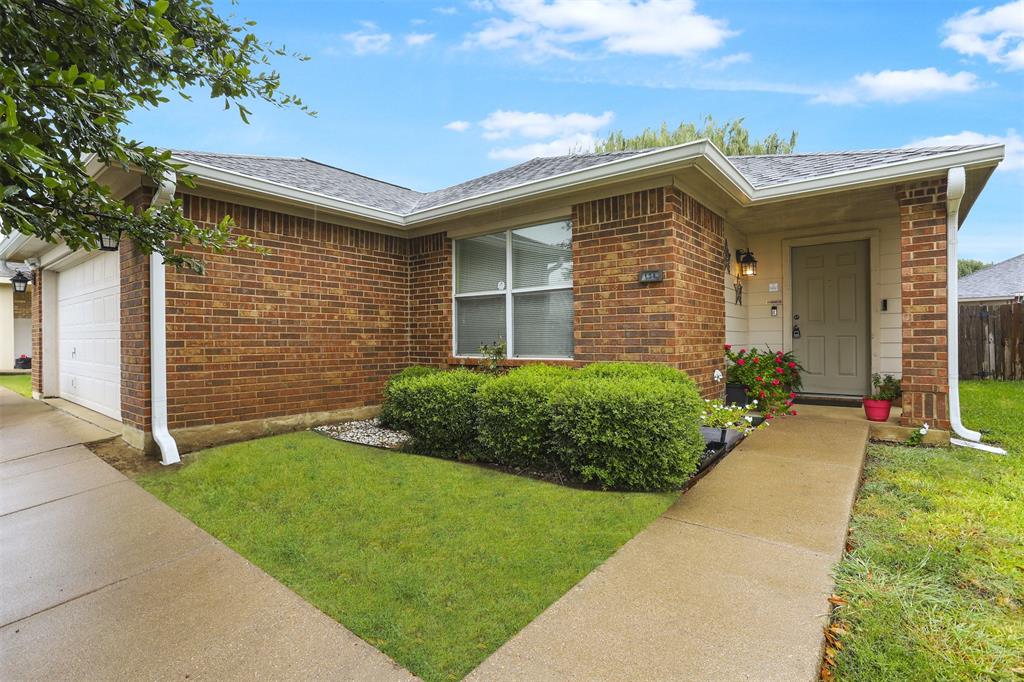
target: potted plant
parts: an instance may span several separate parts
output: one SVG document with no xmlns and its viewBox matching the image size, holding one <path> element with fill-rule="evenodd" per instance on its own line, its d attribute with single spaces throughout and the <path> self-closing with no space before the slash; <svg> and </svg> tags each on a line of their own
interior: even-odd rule
<svg viewBox="0 0 1024 682">
<path fill-rule="evenodd" d="M 761 423 L 768 425 L 763 420 L 759 423 L 749 412 L 756 407 L 756 401 L 748 406 L 741 406 L 734 404 L 726 404 L 720 401 L 707 400 L 701 414 L 702 434 L 709 449 L 715 451 L 717 455 L 732 447 L 742 437 L 757 429 Z"/>
<path fill-rule="evenodd" d="M 891 375 L 885 375 L 883 378 L 880 374 L 876 373 L 871 376 L 872 390 L 872 395 L 864 397 L 863 402 L 866 417 L 869 421 L 880 422 L 888 421 L 891 410 L 892 403 L 900 398 L 902 394 L 900 380 L 895 378 Z"/>
<path fill-rule="evenodd" d="M 14 368 L 17 369 L 31 369 L 31 358 L 25 354 L 21 354 L 18 358 L 15 359 Z"/>
</svg>

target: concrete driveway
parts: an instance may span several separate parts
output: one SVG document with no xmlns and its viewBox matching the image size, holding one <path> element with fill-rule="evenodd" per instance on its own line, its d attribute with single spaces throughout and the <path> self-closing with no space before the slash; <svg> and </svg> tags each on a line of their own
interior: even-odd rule
<svg viewBox="0 0 1024 682">
<path fill-rule="evenodd" d="M 81 444 L 115 434 L 0 387 L 0 680 L 280 679 L 410 680 L 411 674 L 110 467 Z"/>
</svg>

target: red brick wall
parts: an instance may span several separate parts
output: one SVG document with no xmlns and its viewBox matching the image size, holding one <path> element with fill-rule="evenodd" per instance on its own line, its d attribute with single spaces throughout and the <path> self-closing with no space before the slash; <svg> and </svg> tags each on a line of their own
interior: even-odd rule
<svg viewBox="0 0 1024 682">
<path fill-rule="evenodd" d="M 28 319 L 32 317 L 32 313 L 33 301 L 35 292 L 34 285 L 28 284 L 25 292 L 19 294 L 15 293 L 13 296 L 13 317 L 16 319 Z"/>
<path fill-rule="evenodd" d="M 926 422 L 933 428 L 949 429 L 947 354 L 947 297 L 946 182 L 944 178 L 901 186 L 896 190 L 899 207 L 901 239 L 902 365 L 903 406 L 902 425 L 916 426 Z"/>
<path fill-rule="evenodd" d="M 574 247 L 575 359 L 582 362 L 617 360 L 668 363 L 690 372 L 707 396 L 718 396 L 722 388 L 711 379 L 712 368 L 722 365 L 725 325 L 721 255 L 724 245 L 723 220 L 676 188 L 666 187 L 586 202 L 573 207 Z M 637 281 L 640 270 L 663 269 L 666 277 L 662 283 L 641 284 Z"/>
<path fill-rule="evenodd" d="M 408 244 L 410 276 L 409 285 L 409 318 L 410 322 L 409 359 L 412 364 L 444 364 L 451 354 L 452 344 L 452 313 L 451 298 L 452 276 L 452 243 L 444 233 L 411 239 Z"/>
<path fill-rule="evenodd" d="M 184 194 L 183 213 L 198 223 L 214 223 L 226 214 L 233 216 L 240 232 L 249 234 L 257 245 L 270 249 L 268 254 L 243 251 L 201 255 L 207 268 L 205 274 L 167 270 L 167 315 L 169 416 L 171 429 L 378 404 L 385 378 L 408 364 L 409 317 L 407 244 L 404 239 Z"/>
<path fill-rule="evenodd" d="M 125 424 L 145 432 L 150 431 L 150 368 L 149 335 L 149 257 L 138 249 L 127 239 L 122 241 L 119 248 L 121 313 L 120 318 L 121 366 L 121 407 L 122 419 Z M 152 200 L 153 190 L 149 188 L 140 188 L 126 198 L 126 202 L 139 210 L 146 208 Z"/>
<path fill-rule="evenodd" d="M 31 385 L 33 391 L 42 394 L 42 371 L 44 359 L 42 349 L 42 309 L 43 287 L 43 275 L 42 271 L 36 271 L 31 304 L 32 334 L 32 354 Z"/>
</svg>

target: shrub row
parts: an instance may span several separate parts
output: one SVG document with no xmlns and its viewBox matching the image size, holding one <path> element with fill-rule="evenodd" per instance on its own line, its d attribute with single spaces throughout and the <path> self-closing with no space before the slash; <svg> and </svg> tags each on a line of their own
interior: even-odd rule
<svg viewBox="0 0 1024 682">
<path fill-rule="evenodd" d="M 693 473 L 705 445 L 699 429 L 702 401 L 692 380 L 681 371 L 662 365 L 631 363 L 596 363 L 577 369 L 538 364 L 522 367 L 497 377 L 464 369 L 442 371 L 413 367 L 394 377 L 386 388 L 383 416 L 389 425 L 409 432 L 413 451 L 436 456 L 487 462 L 511 467 L 553 472 L 608 488 L 640 490 L 665 490 L 679 488 Z"/>
</svg>

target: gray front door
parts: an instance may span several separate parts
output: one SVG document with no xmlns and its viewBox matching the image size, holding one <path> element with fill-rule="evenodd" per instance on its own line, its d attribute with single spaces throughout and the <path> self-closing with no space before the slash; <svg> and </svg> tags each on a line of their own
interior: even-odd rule
<svg viewBox="0 0 1024 682">
<path fill-rule="evenodd" d="M 788 332 L 793 335 L 792 348 L 805 370 L 803 377 L 803 391 L 809 393 L 848 395 L 863 395 L 868 391 L 870 379 L 869 241 L 855 241 L 792 248 L 793 311 Z"/>
</svg>

